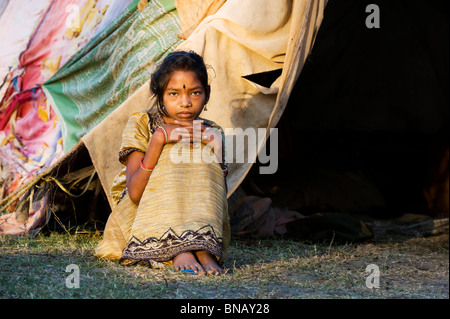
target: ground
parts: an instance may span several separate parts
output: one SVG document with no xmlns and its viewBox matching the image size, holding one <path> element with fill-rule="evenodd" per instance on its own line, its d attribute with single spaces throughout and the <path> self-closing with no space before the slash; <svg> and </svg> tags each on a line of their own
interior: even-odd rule
<svg viewBox="0 0 450 319">
<path fill-rule="evenodd" d="M 31 238 L 0 237 L 0 298 L 15 299 L 39 298 L 54 299 L 90 298 L 101 299 L 117 298 L 196 299 L 304 299 L 362 299 L 401 299 L 406 298 L 449 299 L 449 237 L 447 233 L 436 236 L 421 237 L 413 236 L 379 236 L 368 242 L 347 244 L 325 243 L 312 243 L 288 240 L 262 240 L 233 238 L 224 266 L 228 273 L 220 277 L 186 275 L 166 269 L 158 270 L 140 266 L 125 267 L 111 261 L 100 261 L 93 257 L 93 249 L 101 238 L 98 233 L 86 232 L 68 234 L 52 232 Z M 75 283 L 76 271 L 79 273 L 79 289 Z"/>
</svg>

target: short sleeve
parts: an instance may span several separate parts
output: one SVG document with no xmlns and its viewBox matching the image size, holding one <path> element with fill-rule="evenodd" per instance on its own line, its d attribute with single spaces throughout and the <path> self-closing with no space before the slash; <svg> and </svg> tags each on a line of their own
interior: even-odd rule
<svg viewBox="0 0 450 319">
<path fill-rule="evenodd" d="M 145 112 L 136 112 L 131 116 L 126 125 L 123 131 L 122 136 L 122 142 L 121 147 L 119 153 L 119 160 L 122 164 L 126 165 L 128 155 L 135 151 L 138 151 L 144 153 L 147 151 L 150 141 L 152 135 L 149 129 L 149 115 Z"/>
</svg>

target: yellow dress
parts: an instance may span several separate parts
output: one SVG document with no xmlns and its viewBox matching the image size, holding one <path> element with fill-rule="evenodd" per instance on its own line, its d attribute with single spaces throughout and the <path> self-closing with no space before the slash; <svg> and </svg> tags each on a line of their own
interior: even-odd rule
<svg viewBox="0 0 450 319">
<path fill-rule="evenodd" d="M 127 194 L 125 177 L 127 156 L 134 151 L 146 152 L 153 132 L 164 123 L 158 113 L 145 111 L 133 114 L 123 132 L 119 159 L 124 166 L 123 170 L 117 176 L 111 190 L 113 197 L 118 203 L 109 216 L 104 232 L 103 238 L 94 251 L 96 257 L 117 260 L 125 264 L 145 262 L 152 267 L 159 268 L 165 265 L 170 265 L 175 256 L 185 251 L 206 250 L 216 257 L 219 263 L 223 261 L 223 255 L 230 241 L 230 233 L 225 180 L 220 165 L 215 162 L 200 160 L 194 153 L 204 151 L 204 144 L 198 150 L 188 146 L 189 154 L 176 143 L 166 144 L 152 173 L 138 205 L 134 204 Z M 216 128 L 223 136 L 223 130 L 212 121 L 202 119 L 206 125 Z"/>
</svg>

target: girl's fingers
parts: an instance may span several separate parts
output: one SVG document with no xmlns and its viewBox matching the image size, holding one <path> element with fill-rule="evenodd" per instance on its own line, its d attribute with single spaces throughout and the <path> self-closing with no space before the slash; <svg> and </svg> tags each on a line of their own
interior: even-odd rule
<svg viewBox="0 0 450 319">
<path fill-rule="evenodd" d="M 196 125 L 191 121 L 174 121 L 174 124 L 168 124 L 169 128 L 169 139 L 173 142 L 180 141 L 184 142 L 197 143 L 205 142 L 207 143 L 215 139 L 214 130 L 211 130 L 211 128 L 202 124 L 200 126 Z"/>
<path fill-rule="evenodd" d="M 178 135 L 188 134 L 196 136 L 210 136 L 211 134 L 210 132 L 203 129 L 203 128 L 200 130 L 193 128 L 187 127 L 184 127 L 180 128 L 175 128 L 174 130 Z"/>
</svg>

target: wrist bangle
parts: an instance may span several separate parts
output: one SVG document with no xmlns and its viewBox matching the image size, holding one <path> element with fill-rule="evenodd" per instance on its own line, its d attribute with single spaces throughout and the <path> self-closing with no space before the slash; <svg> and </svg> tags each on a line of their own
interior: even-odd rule
<svg viewBox="0 0 450 319">
<path fill-rule="evenodd" d="M 164 127 L 159 127 L 161 128 L 156 129 L 156 131 L 161 131 L 164 137 L 164 143 L 166 143 L 168 139 L 168 135 L 166 129 L 165 131 Z"/>
<path fill-rule="evenodd" d="M 152 172 L 154 168 L 155 167 L 148 168 L 144 166 L 143 161 L 143 157 L 140 162 L 140 165 L 141 169 L 142 169 L 148 172 Z"/>
<path fill-rule="evenodd" d="M 222 168 L 223 173 L 225 177 L 228 175 L 228 167 L 225 163 L 224 166 L 223 164 L 224 168 Z"/>
</svg>

